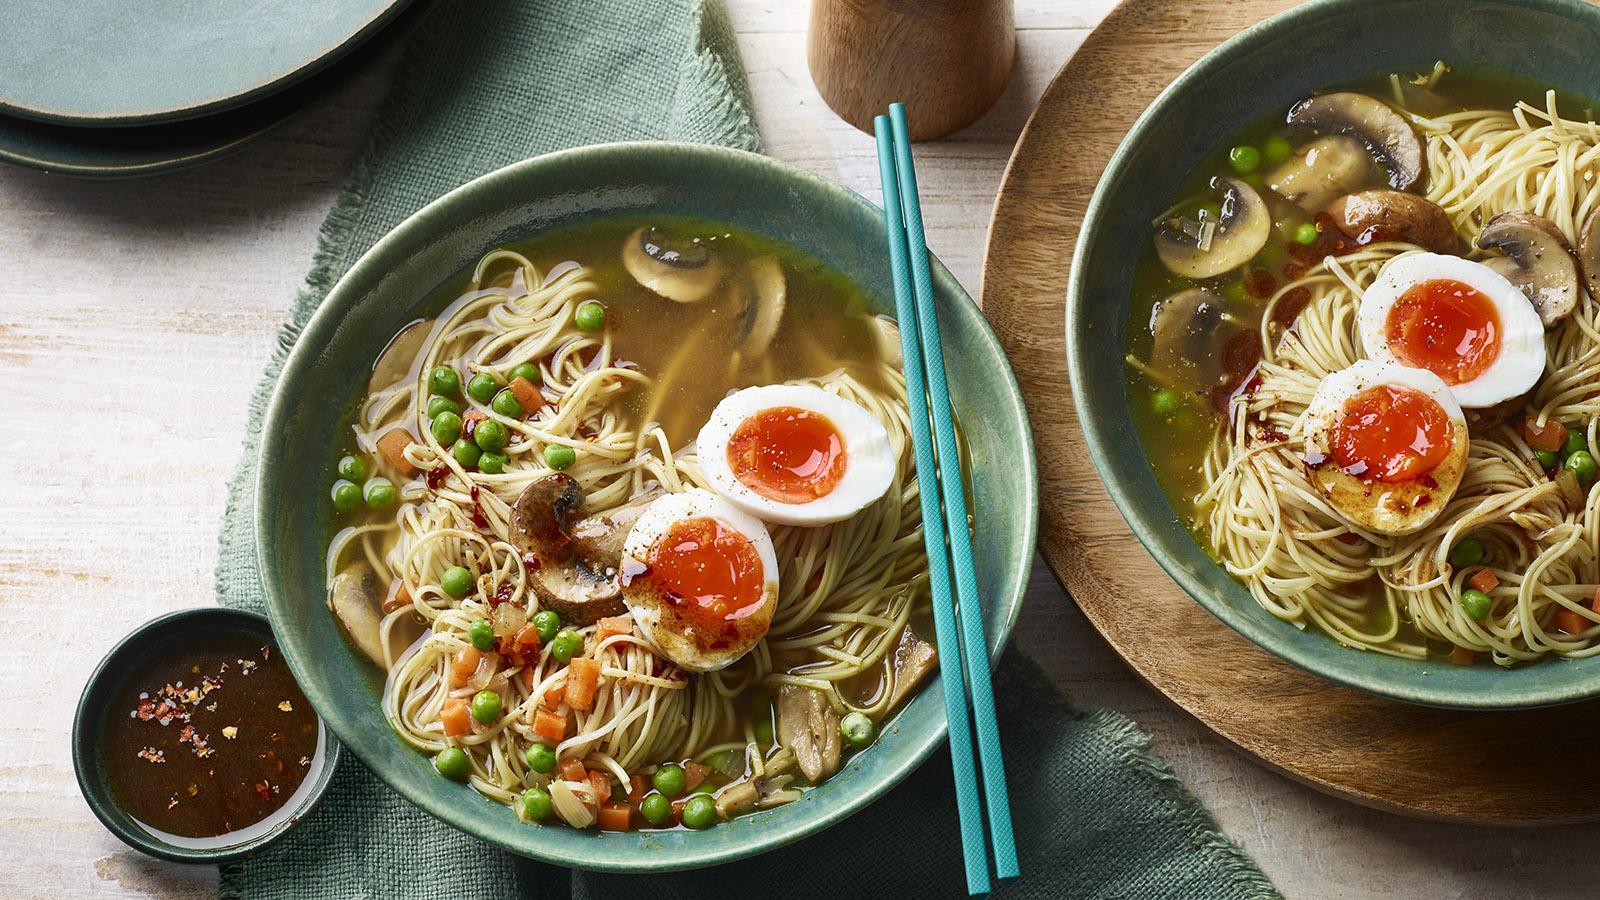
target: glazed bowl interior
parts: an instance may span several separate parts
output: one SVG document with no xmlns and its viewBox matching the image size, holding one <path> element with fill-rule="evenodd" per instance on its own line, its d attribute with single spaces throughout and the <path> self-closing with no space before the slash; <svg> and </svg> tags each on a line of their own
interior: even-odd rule
<svg viewBox="0 0 1600 900">
<path fill-rule="evenodd" d="M 1435 660 L 1417 661 L 1349 649 L 1320 633 L 1304 632 L 1271 616 L 1197 544 L 1158 485 L 1145 452 L 1134 450 L 1124 357 L 1135 260 L 1149 241 L 1149 226 L 1169 204 L 1199 162 L 1247 123 L 1272 109 L 1281 109 L 1314 91 L 1383 71 L 1428 69 L 1437 60 L 1513 72 L 1588 98 L 1600 96 L 1600 10 L 1576 0 L 1386 0 L 1317 0 L 1255 26 L 1208 54 L 1167 89 L 1136 123 L 1109 164 L 1087 210 L 1072 269 L 1067 310 L 1068 363 L 1077 409 L 1096 468 L 1133 532 L 1180 585 L 1222 621 L 1255 643 L 1293 664 L 1346 686 L 1409 702 L 1458 708 L 1508 709 L 1562 703 L 1600 694 L 1600 660 L 1549 660 L 1508 670 L 1489 665 L 1462 667 Z"/>
<path fill-rule="evenodd" d="M 882 212 L 848 191 L 764 157 L 737 151 L 683 144 L 617 144 L 585 148 L 532 159 L 485 176 L 434 202 L 391 232 L 345 275 L 310 321 L 290 356 L 267 414 L 258 484 L 257 539 L 271 618 L 289 663 L 316 710 L 345 745 L 395 790 L 431 814 L 460 829 L 515 852 L 566 866 L 615 871 L 648 871 L 703 866 L 762 852 L 821 829 L 863 807 L 909 773 L 942 739 L 946 724 L 938 686 L 929 685 L 885 726 L 881 739 L 839 773 L 794 803 L 732 820 L 704 832 L 660 831 L 604 834 L 522 824 L 510 810 L 434 773 L 429 761 L 390 730 L 378 706 L 382 683 L 374 668 L 347 644 L 325 605 L 324 557 L 332 512 L 324 474 L 342 438 L 337 425 L 391 334 L 423 312 L 423 302 L 433 289 L 495 247 L 586 220 L 659 213 L 723 222 L 791 245 L 857 280 L 882 312 L 893 313 Z M 1026 415 L 1004 354 L 974 304 L 944 267 L 936 265 L 934 278 L 955 407 L 970 442 L 978 570 L 992 651 L 997 656 L 1018 614 L 1036 536 L 1035 470 Z"/>
</svg>

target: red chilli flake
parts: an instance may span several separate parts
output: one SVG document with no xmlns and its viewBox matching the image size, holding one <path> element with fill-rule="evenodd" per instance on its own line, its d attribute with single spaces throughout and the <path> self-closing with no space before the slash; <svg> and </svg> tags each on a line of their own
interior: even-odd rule
<svg viewBox="0 0 1600 900">
<path fill-rule="evenodd" d="M 489 528 L 489 523 L 482 511 L 479 501 L 480 490 L 479 486 L 474 484 L 470 489 L 470 493 L 472 505 L 472 519 L 474 526 L 480 530 L 485 530 Z"/>
<path fill-rule="evenodd" d="M 431 469 L 427 470 L 425 477 L 426 483 L 429 489 L 436 490 L 439 488 L 449 473 L 448 465 L 440 464 Z"/>
<path fill-rule="evenodd" d="M 497 588 L 495 592 L 489 599 L 489 604 L 492 608 L 510 602 L 513 592 L 511 585 L 507 584 L 502 584 Z"/>
<path fill-rule="evenodd" d="M 530 572 L 538 571 L 542 567 L 542 563 L 540 559 L 532 553 L 527 553 L 521 559 L 526 570 Z"/>
</svg>

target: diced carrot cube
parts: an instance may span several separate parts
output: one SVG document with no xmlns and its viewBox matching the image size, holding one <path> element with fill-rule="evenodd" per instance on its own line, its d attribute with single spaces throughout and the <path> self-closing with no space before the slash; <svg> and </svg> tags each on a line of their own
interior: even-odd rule
<svg viewBox="0 0 1600 900">
<path fill-rule="evenodd" d="M 574 658 L 569 665 L 566 678 L 565 700 L 573 709 L 586 711 L 593 709 L 598 688 L 601 666 L 598 660 L 590 658 Z"/>
<path fill-rule="evenodd" d="M 633 631 L 633 621 L 631 616 L 622 616 L 601 618 L 596 624 L 596 634 L 595 641 L 596 645 L 613 636 L 620 635 L 631 635 Z"/>
<path fill-rule="evenodd" d="M 631 830 L 632 812 L 631 807 L 624 805 L 602 803 L 598 815 L 598 823 L 600 830 L 605 831 L 623 832 Z"/>
<path fill-rule="evenodd" d="M 1450 660 L 1453 664 L 1467 666 L 1475 665 L 1477 655 L 1475 651 L 1463 647 L 1457 646 L 1452 649 Z"/>
<path fill-rule="evenodd" d="M 595 792 L 598 803 L 605 804 L 611 799 L 613 790 L 610 774 L 602 770 L 593 770 L 588 773 L 588 779 Z"/>
<path fill-rule="evenodd" d="M 509 386 L 514 396 L 525 412 L 530 413 L 540 408 L 543 404 L 543 399 L 538 387 L 526 378 L 519 376 L 511 381 Z"/>
<path fill-rule="evenodd" d="M 447 698 L 442 705 L 440 716 L 444 731 L 447 736 L 458 736 L 470 734 L 472 729 L 471 718 L 468 701 L 463 698 Z"/>
<path fill-rule="evenodd" d="M 1593 611 L 1600 612 L 1600 588 L 1597 588 L 1590 602 L 1589 606 Z"/>
<path fill-rule="evenodd" d="M 475 647 L 469 646 L 459 651 L 450 665 L 448 685 L 451 689 L 467 685 L 480 663 L 483 654 Z"/>
<path fill-rule="evenodd" d="M 1523 419 L 1522 433 L 1529 446 L 1536 451 L 1555 452 L 1563 449 L 1567 436 L 1567 428 L 1560 422 L 1554 419 L 1548 419 L 1542 427 L 1535 424 L 1533 417 Z"/>
<path fill-rule="evenodd" d="M 1555 615 L 1553 621 L 1554 626 L 1557 630 L 1569 635 L 1578 635 L 1594 624 L 1591 620 L 1572 610 L 1562 607 Z"/>
<path fill-rule="evenodd" d="M 404 455 L 405 451 L 414 441 L 412 435 L 403 428 L 396 427 L 391 429 L 378 439 L 377 448 L 382 457 L 398 472 L 405 477 L 410 477 L 416 474 L 418 470 Z"/>
<path fill-rule="evenodd" d="M 693 760 L 689 760 L 684 765 L 686 780 L 687 791 L 692 792 L 698 788 L 709 776 L 711 770 L 703 764 Z"/>
<path fill-rule="evenodd" d="M 525 653 L 536 651 L 540 645 L 537 628 L 530 622 L 517 632 L 514 637 L 514 645 L 518 651 Z"/>
<path fill-rule="evenodd" d="M 580 759 L 573 757 L 569 757 L 559 762 L 559 772 L 563 780 L 578 782 L 587 781 L 588 774 Z"/>
<path fill-rule="evenodd" d="M 1481 568 L 1470 577 L 1469 582 L 1471 587 L 1487 594 L 1493 591 L 1500 583 L 1497 577 L 1489 568 Z"/>
<path fill-rule="evenodd" d="M 525 666 L 519 674 L 519 678 L 521 682 L 524 691 L 531 692 L 534 684 L 534 676 L 535 674 L 533 666 Z"/>
<path fill-rule="evenodd" d="M 545 691 L 542 702 L 545 707 L 552 710 L 558 709 L 565 698 L 565 679 L 558 680 Z"/>
<path fill-rule="evenodd" d="M 534 723 L 534 729 L 537 734 L 554 744 L 565 739 L 567 726 L 567 715 L 542 709 L 536 712 Z"/>
<path fill-rule="evenodd" d="M 651 789 L 650 781 L 644 775 L 631 775 L 628 797 L 630 805 L 637 808 Z"/>
</svg>

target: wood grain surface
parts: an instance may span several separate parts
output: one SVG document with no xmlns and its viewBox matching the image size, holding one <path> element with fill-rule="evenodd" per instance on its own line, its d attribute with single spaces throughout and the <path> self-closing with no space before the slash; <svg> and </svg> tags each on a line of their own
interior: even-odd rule
<svg viewBox="0 0 1600 900">
<path fill-rule="evenodd" d="M 1311 676 L 1248 643 L 1193 601 L 1146 553 L 1111 502 L 1088 456 L 1072 403 L 1064 352 L 1064 305 L 1071 253 L 1086 204 L 1122 135 L 1159 91 L 1199 56 L 1246 26 L 1295 4 L 1286 0 L 1127 0 L 1110 14 L 1048 87 L 1019 141 L 997 200 L 984 270 L 983 305 L 1013 362 L 1032 416 L 1041 469 L 1041 551 L 1086 616 L 1139 676 L 1220 735 L 1282 772 L 1320 789 L 1371 806 L 1432 818 L 1483 824 L 1530 824 L 1590 821 L 1600 817 L 1600 780 L 1572 779 L 1572 757 L 1550 749 L 1585 746 L 1600 729 L 1600 701 L 1540 710 L 1487 714 L 1429 709 L 1369 696 Z"/>
</svg>

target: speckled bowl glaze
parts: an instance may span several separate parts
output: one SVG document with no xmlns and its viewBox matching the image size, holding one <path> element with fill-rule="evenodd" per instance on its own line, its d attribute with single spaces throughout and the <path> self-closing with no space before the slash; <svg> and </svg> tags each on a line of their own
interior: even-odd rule
<svg viewBox="0 0 1600 900">
<path fill-rule="evenodd" d="M 326 497 L 328 478 L 306 476 L 331 463 L 339 440 L 338 421 L 390 336 L 417 315 L 431 290 L 497 246 L 586 220 L 646 213 L 674 214 L 718 221 L 792 245 L 858 280 L 882 313 L 894 310 L 882 211 L 853 193 L 763 156 L 697 144 L 638 143 L 592 146 L 539 157 L 481 177 L 426 206 L 379 242 L 339 282 L 307 325 L 287 362 L 267 414 L 257 488 L 257 541 L 270 614 L 287 659 L 311 702 L 347 748 L 399 793 L 438 819 L 505 849 L 556 864 L 598 870 L 644 872 L 705 866 L 761 853 L 827 827 L 866 806 L 913 770 L 944 739 L 946 723 L 938 686 L 929 685 L 885 726 L 881 739 L 842 771 L 794 803 L 733 820 L 701 833 L 678 830 L 604 834 L 522 824 L 510 810 L 434 773 L 429 760 L 392 733 L 379 708 L 380 683 L 372 666 L 350 649 L 324 605 L 324 543 L 332 511 Z M 934 265 L 934 279 L 954 402 L 970 442 L 978 572 L 992 653 L 998 654 L 1016 620 L 1033 553 L 1037 507 L 1034 455 L 1024 406 L 1002 350 L 973 302 L 944 267 Z"/>
<path fill-rule="evenodd" d="M 1172 577 L 1213 614 L 1248 639 L 1292 664 L 1341 684 L 1402 701 L 1456 708 L 1509 709 L 1564 703 L 1600 695 L 1600 660 L 1551 660 L 1510 670 L 1487 665 L 1460 667 L 1437 661 L 1413 661 L 1349 649 L 1321 634 L 1303 632 L 1274 618 L 1195 543 L 1157 483 L 1144 452 L 1132 452 L 1124 353 L 1133 271 L 1129 261 L 1149 239 L 1149 227 L 1202 158 L 1253 118 L 1320 89 L 1379 71 L 1430 66 L 1435 60 L 1496 68 L 1532 77 L 1580 95 L 1600 98 L 1600 10 L 1577 0 L 1316 0 L 1262 22 L 1213 50 L 1170 85 L 1137 121 L 1110 162 L 1088 208 L 1073 263 L 1067 302 L 1067 353 L 1076 407 L 1096 467 L 1131 529 Z"/>
</svg>

